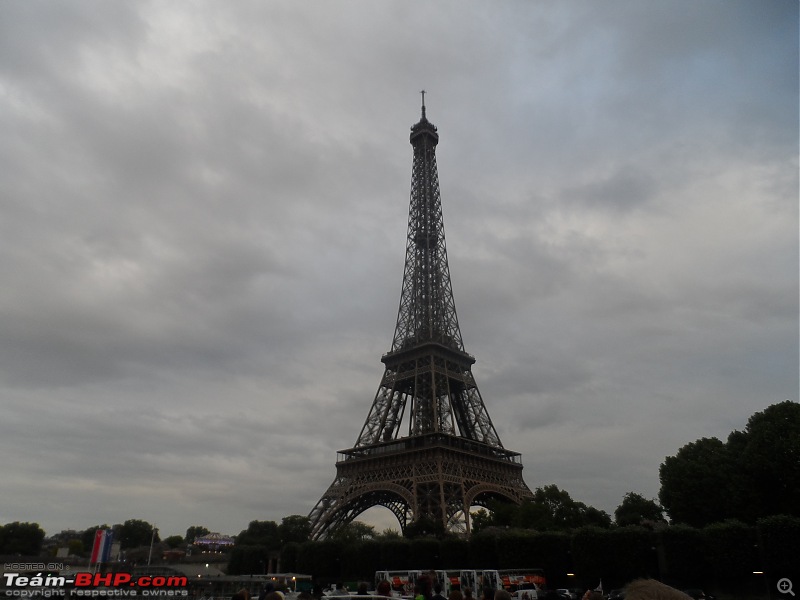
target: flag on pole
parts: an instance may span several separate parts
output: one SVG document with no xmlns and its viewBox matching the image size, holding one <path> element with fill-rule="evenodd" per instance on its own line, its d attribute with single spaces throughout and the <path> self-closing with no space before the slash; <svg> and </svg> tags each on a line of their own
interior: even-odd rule
<svg viewBox="0 0 800 600">
<path fill-rule="evenodd" d="M 113 534 L 111 530 L 98 529 L 95 534 L 93 546 L 90 560 L 90 564 L 103 563 L 108 562 L 110 555 L 111 545 Z"/>
<path fill-rule="evenodd" d="M 110 562 L 112 545 L 113 541 L 113 530 L 106 530 L 106 533 L 103 547 L 103 551 L 101 557 L 101 562 L 106 563 Z"/>
</svg>

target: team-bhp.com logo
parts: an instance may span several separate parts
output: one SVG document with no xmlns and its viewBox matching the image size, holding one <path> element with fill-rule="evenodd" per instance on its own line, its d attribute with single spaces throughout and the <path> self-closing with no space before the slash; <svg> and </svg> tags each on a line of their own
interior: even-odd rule
<svg viewBox="0 0 800 600">
<path fill-rule="evenodd" d="M 5 572 L 3 576 L 6 597 L 41 597 L 66 596 L 69 588 L 69 595 L 96 597 L 121 596 L 125 597 L 150 596 L 188 596 L 188 581 L 186 576 L 150 576 L 146 575 L 136 576 L 124 572 L 104 573 L 77 572 L 68 576 L 38 573 L 34 575 Z"/>
</svg>

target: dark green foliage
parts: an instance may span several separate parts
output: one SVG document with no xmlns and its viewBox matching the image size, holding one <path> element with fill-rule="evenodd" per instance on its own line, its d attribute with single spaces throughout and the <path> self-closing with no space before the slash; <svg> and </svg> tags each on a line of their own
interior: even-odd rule
<svg viewBox="0 0 800 600">
<path fill-rule="evenodd" d="M 528 529 L 539 531 L 566 531 L 586 526 L 611 527 L 611 518 L 607 513 L 572 499 L 568 492 L 560 489 L 554 484 L 535 489 L 533 499 L 518 506 L 511 503 L 496 501 L 489 504 L 490 513 L 486 514 L 481 510 L 474 514 L 477 519 L 477 531 L 485 530 L 489 527 L 504 527 Z"/>
<path fill-rule="evenodd" d="M 38 556 L 40 552 L 45 533 L 37 523 L 19 522 L 12 522 L 0 527 L 0 553 L 10 555 L 33 556 Z"/>
<path fill-rule="evenodd" d="M 610 528 L 612 523 L 610 515 L 604 511 L 590 506 L 587 506 L 582 503 L 577 503 L 580 505 L 579 512 L 579 520 L 580 526 L 593 526 L 603 528 Z"/>
<path fill-rule="evenodd" d="M 411 539 L 422 537 L 435 537 L 440 539 L 446 536 L 445 528 L 441 521 L 437 521 L 427 518 L 421 518 L 407 525 L 403 532 L 404 537 Z"/>
<path fill-rule="evenodd" d="M 664 582 L 677 587 L 695 587 L 704 584 L 709 577 L 709 570 L 708 553 L 706 549 L 706 537 L 702 530 L 682 525 L 675 525 L 662 529 L 658 534 L 665 558 L 665 568 L 662 574 Z"/>
<path fill-rule="evenodd" d="M 758 556 L 757 533 L 755 527 L 736 521 L 728 521 L 720 523 L 715 523 L 704 528 L 710 571 L 713 579 L 724 587 L 736 586 L 738 582 L 747 581 L 753 572 L 759 565 L 760 561 Z"/>
<path fill-rule="evenodd" d="M 488 527 L 492 526 L 494 518 L 486 509 L 482 508 L 471 514 L 472 528 L 472 533 L 478 533 Z"/>
<path fill-rule="evenodd" d="M 607 537 L 609 545 L 606 551 L 610 556 L 611 570 L 608 576 L 612 580 L 624 582 L 637 578 L 659 578 L 659 567 L 657 539 L 655 532 L 645 528 L 634 526 L 612 529 Z"/>
<path fill-rule="evenodd" d="M 178 548 L 184 545 L 184 538 L 178 535 L 174 535 L 166 538 L 162 541 L 170 548 L 173 549 Z"/>
<path fill-rule="evenodd" d="M 72 539 L 68 541 L 67 546 L 69 554 L 73 556 L 82 556 L 87 552 L 80 539 Z"/>
<path fill-rule="evenodd" d="M 317 556 L 315 549 L 319 542 L 313 541 L 302 543 L 300 546 L 296 563 L 297 572 L 302 573 L 310 573 L 317 574 L 319 571 L 316 564 Z"/>
<path fill-rule="evenodd" d="M 304 573 L 312 573 L 317 577 L 332 581 L 340 579 L 343 575 L 341 559 L 343 552 L 343 546 L 341 542 L 334 540 L 327 540 L 318 542 L 307 542 L 301 545 L 298 561 L 298 571 Z"/>
<path fill-rule="evenodd" d="M 661 489 L 658 498 L 673 522 L 685 523 L 697 527 L 734 518 L 752 524 L 762 517 L 780 514 L 800 517 L 800 403 L 785 401 L 754 414 L 748 421 L 744 432 L 733 431 L 725 444 L 716 438 L 703 438 L 681 448 L 675 456 L 667 457 L 660 469 Z"/>
<path fill-rule="evenodd" d="M 76 547 L 82 547 L 83 545 L 81 539 L 82 533 L 75 530 L 62 530 L 62 531 L 49 537 L 50 541 L 55 542 L 60 547 L 68 547 L 71 543 L 73 544 L 77 543 Z M 77 554 L 81 551 L 76 552 L 70 552 L 73 554 Z"/>
<path fill-rule="evenodd" d="M 308 541 L 311 531 L 311 526 L 310 519 L 306 516 L 294 515 L 283 518 L 280 525 L 278 525 L 278 531 L 280 539 L 283 544 L 294 542 L 301 543 Z"/>
<path fill-rule="evenodd" d="M 611 564 L 609 548 L 609 531 L 601 528 L 593 527 L 586 527 L 574 532 L 572 540 L 572 553 L 574 568 L 584 581 L 598 581 L 611 570 Z M 606 580 L 607 585 L 611 583 Z"/>
<path fill-rule="evenodd" d="M 683 446 L 674 457 L 667 457 L 659 470 L 661 485 L 659 496 L 660 501 L 674 522 L 687 524 L 696 527 L 723 520 L 730 512 L 729 508 L 732 491 L 730 487 L 733 475 L 733 466 L 725 444 L 716 438 L 704 438 Z"/>
<path fill-rule="evenodd" d="M 382 545 L 381 550 L 381 570 L 402 570 L 412 568 L 411 544 L 409 540 L 402 538 L 386 540 Z"/>
<path fill-rule="evenodd" d="M 263 546 L 271 550 L 278 550 L 280 547 L 280 537 L 277 524 L 273 521 L 259 521 L 255 520 L 250 522 L 247 529 L 241 532 L 236 538 L 236 545 Z"/>
<path fill-rule="evenodd" d="M 632 492 L 628 492 L 624 497 L 622 502 L 614 513 L 616 525 L 622 527 L 632 525 L 653 525 L 657 523 L 666 522 L 663 513 L 663 509 L 653 500 L 647 499 L 639 494 Z"/>
<path fill-rule="evenodd" d="M 747 439 L 741 454 L 741 464 L 748 477 L 753 490 L 758 493 L 758 503 L 753 507 L 753 514 L 748 522 L 754 521 L 760 517 L 775 515 L 788 515 L 800 517 L 800 404 L 786 401 L 769 407 L 762 412 L 755 413 L 748 421 L 745 433 Z"/>
<path fill-rule="evenodd" d="M 158 530 L 148 522 L 136 519 L 130 519 L 121 524 L 116 524 L 111 527 L 106 524 L 93 526 L 79 533 L 81 544 L 87 554 L 92 550 L 97 530 L 105 530 L 110 529 L 113 533 L 113 541 L 120 544 L 121 549 L 129 551 L 144 547 L 149 547 L 152 543 L 156 544 L 161 541 Z"/>
<path fill-rule="evenodd" d="M 347 544 L 334 540 L 307 542 L 282 554 L 284 570 L 295 564 L 293 571 L 311 573 L 326 581 L 347 580 L 373 581 L 374 571 L 449 568 L 543 568 L 553 587 L 571 587 L 575 584 L 593 588 L 602 578 L 605 588 L 620 587 L 637 577 L 656 577 L 679 587 L 715 585 L 739 593 L 753 582 L 752 570 L 765 568 L 763 562 L 769 562 L 778 570 L 800 564 L 800 551 L 796 542 L 800 537 L 800 519 L 793 517 L 773 517 L 759 522 L 759 528 L 736 521 L 715 524 L 702 529 L 685 526 L 662 526 L 654 529 L 634 526 L 613 528 L 586 527 L 570 532 L 535 532 L 528 530 L 493 528 L 475 534 L 468 540 L 454 537 L 441 540 L 431 537 L 410 540 L 403 538 L 384 538 Z M 235 553 L 232 562 L 234 567 L 250 573 L 266 549 L 251 549 L 240 555 Z M 237 567 L 234 558 L 249 567 Z M 576 578 L 568 578 L 566 573 L 576 573 Z"/>
<path fill-rule="evenodd" d="M 567 587 L 566 574 L 574 572 L 573 559 L 571 549 L 571 534 L 563 532 L 545 532 L 536 534 L 534 543 L 531 548 L 531 554 L 523 557 L 526 564 L 522 566 L 537 568 L 543 568 L 549 579 L 559 587 Z"/>
<path fill-rule="evenodd" d="M 537 555 L 538 539 L 534 532 L 527 530 L 512 530 L 507 533 L 502 534 L 497 537 L 496 546 L 496 552 L 498 564 L 503 564 L 507 568 L 517 568 L 535 566 L 530 561 L 532 556 Z"/>
<path fill-rule="evenodd" d="M 459 538 L 449 537 L 441 541 L 440 548 L 441 563 L 447 568 L 452 566 L 465 565 L 469 565 L 470 549 L 470 545 L 468 540 Z"/>
<path fill-rule="evenodd" d="M 470 553 L 469 566 L 473 568 L 487 568 L 482 565 L 494 565 L 498 564 L 496 546 L 496 533 L 487 530 L 476 534 L 473 534 L 469 540 L 470 548 Z"/>
<path fill-rule="evenodd" d="M 342 526 L 334 531 L 331 538 L 337 540 L 346 545 L 374 539 L 377 537 L 374 526 L 369 525 L 359 521 L 353 521 Z"/>
<path fill-rule="evenodd" d="M 442 568 L 440 557 L 440 541 L 435 538 L 430 537 L 426 538 L 418 538 L 411 541 L 411 555 L 413 558 L 413 568 L 420 569 L 438 569 Z"/>
<path fill-rule="evenodd" d="M 610 517 L 604 512 L 572 499 L 568 492 L 561 490 L 554 484 L 535 489 L 533 502 L 523 504 L 521 508 L 522 515 L 529 513 L 529 519 L 523 518 L 521 525 L 541 531 L 553 530 L 564 531 L 586 526 L 608 527 L 612 524 Z"/>
<path fill-rule="evenodd" d="M 794 576 L 793 580 L 800 577 L 800 518 L 787 516 L 773 516 L 759 520 L 757 525 L 759 533 L 759 558 L 760 562 L 759 568 L 766 569 L 776 577 Z"/>
<path fill-rule="evenodd" d="M 587 527 L 575 532 L 572 541 L 572 553 L 575 570 L 585 584 L 602 580 L 607 587 L 620 587 L 627 582 L 638 577 L 658 577 L 658 551 L 656 534 L 651 530 L 639 527 L 628 527 L 609 530 L 593 527 Z"/>
<path fill-rule="evenodd" d="M 283 545 L 280 552 L 280 559 L 281 569 L 283 572 L 294 573 L 300 572 L 298 568 L 298 561 L 301 544 L 297 542 L 290 542 Z"/>
<path fill-rule="evenodd" d="M 494 500 L 489 503 L 489 513 L 485 516 L 478 510 L 478 518 L 481 525 L 481 531 L 491 527 L 498 528 L 521 527 L 525 527 L 528 525 L 522 525 L 523 521 L 531 521 L 530 513 L 540 507 L 531 505 L 526 503 L 520 507 L 508 502 Z"/>
<path fill-rule="evenodd" d="M 343 545 L 342 564 L 343 575 L 348 578 L 354 578 L 364 581 L 373 581 L 375 571 L 381 570 L 381 543 L 374 540 L 366 541 Z"/>
<path fill-rule="evenodd" d="M 233 575 L 260 573 L 265 572 L 265 565 L 268 564 L 269 550 L 265 545 L 244 545 L 236 544 L 231 551 L 228 566 L 228 574 Z"/>
<path fill-rule="evenodd" d="M 156 543 L 160 542 L 158 531 L 154 526 L 145 521 L 137 519 L 129 519 L 121 525 L 115 525 L 113 528 L 115 541 L 119 541 L 123 550 L 135 548 L 142 546 L 149 546 L 152 542 Z M 90 543 L 89 548 L 93 547 Z"/>
<path fill-rule="evenodd" d="M 365 581 L 373 581 L 375 572 L 384 568 L 384 564 L 382 561 L 382 543 L 377 540 L 370 540 L 362 543 L 359 552 L 360 578 Z"/>
<path fill-rule="evenodd" d="M 268 562 L 269 552 L 282 551 L 287 553 L 287 558 L 292 559 L 292 555 L 299 557 L 299 550 L 294 550 L 292 544 L 296 544 L 303 539 L 303 520 L 289 517 L 283 519 L 280 527 L 273 521 L 261 521 L 255 520 L 250 522 L 247 529 L 242 531 L 236 538 L 236 542 L 231 554 L 229 566 L 229 574 L 264 573 L 264 567 Z M 300 558 L 295 558 L 295 563 Z"/>
</svg>

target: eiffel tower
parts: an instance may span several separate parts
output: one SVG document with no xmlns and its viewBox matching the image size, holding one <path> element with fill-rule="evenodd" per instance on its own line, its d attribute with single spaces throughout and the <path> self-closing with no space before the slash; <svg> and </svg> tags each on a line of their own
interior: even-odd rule
<svg viewBox="0 0 800 600">
<path fill-rule="evenodd" d="M 470 506 L 484 506 L 494 498 L 519 504 L 533 495 L 522 478 L 521 454 L 504 449 L 470 370 L 476 359 L 465 351 L 458 323 L 448 266 L 435 149 L 439 139 L 436 127 L 427 120 L 423 90 L 421 120 L 411 127 L 410 142 L 414 151 L 405 265 L 399 311 L 391 350 L 381 358 L 386 368 L 371 409 L 353 448 L 338 452 L 336 478 L 310 513 L 313 539 L 322 539 L 369 508 L 383 505 L 395 515 L 403 531 L 413 522 L 440 524 L 447 531 L 470 533 Z M 401 427 L 407 412 L 407 429 Z"/>
</svg>

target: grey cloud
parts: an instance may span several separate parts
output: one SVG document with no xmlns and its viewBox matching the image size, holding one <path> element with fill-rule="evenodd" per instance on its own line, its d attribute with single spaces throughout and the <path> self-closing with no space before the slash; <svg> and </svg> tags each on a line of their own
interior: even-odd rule
<svg viewBox="0 0 800 600">
<path fill-rule="evenodd" d="M 467 350 L 477 357 L 474 374 L 505 446 L 522 453 L 530 485 L 556 483 L 581 500 L 611 512 L 629 489 L 655 497 L 658 463 L 688 441 L 742 427 L 748 415 L 786 397 L 797 399 L 797 52 L 797 4 L 776 2 L 766 9 L 745 2 L 667 3 L 646 9 L 636 2 L 481 5 L 443 2 L 423 14 L 402 2 L 339 4 L 307 10 L 287 2 L 108 5 L 87 0 L 59 7 L 17 3 L 0 6 L 0 120 L 5 134 L 0 142 L 0 399 L 0 452 L 16 459 L 0 475 L 8 485 L 0 521 L 37 520 L 49 532 L 136 517 L 158 522 L 162 532 L 181 533 L 193 523 L 235 534 L 251 521 L 308 512 L 334 477 L 335 452 L 354 443 L 377 388 L 397 315 L 405 242 L 411 160 L 408 127 L 419 118 L 419 89 L 428 89 L 428 117 L 440 128 L 439 169 L 454 291 Z"/>
<path fill-rule="evenodd" d="M 578 209 L 587 210 L 601 210 L 624 211 L 647 205 L 653 198 L 656 189 L 656 185 L 651 176 L 634 168 L 622 166 L 618 171 L 599 180 L 586 183 L 579 187 L 565 190 L 563 196 L 566 204 L 576 204 Z"/>
</svg>

